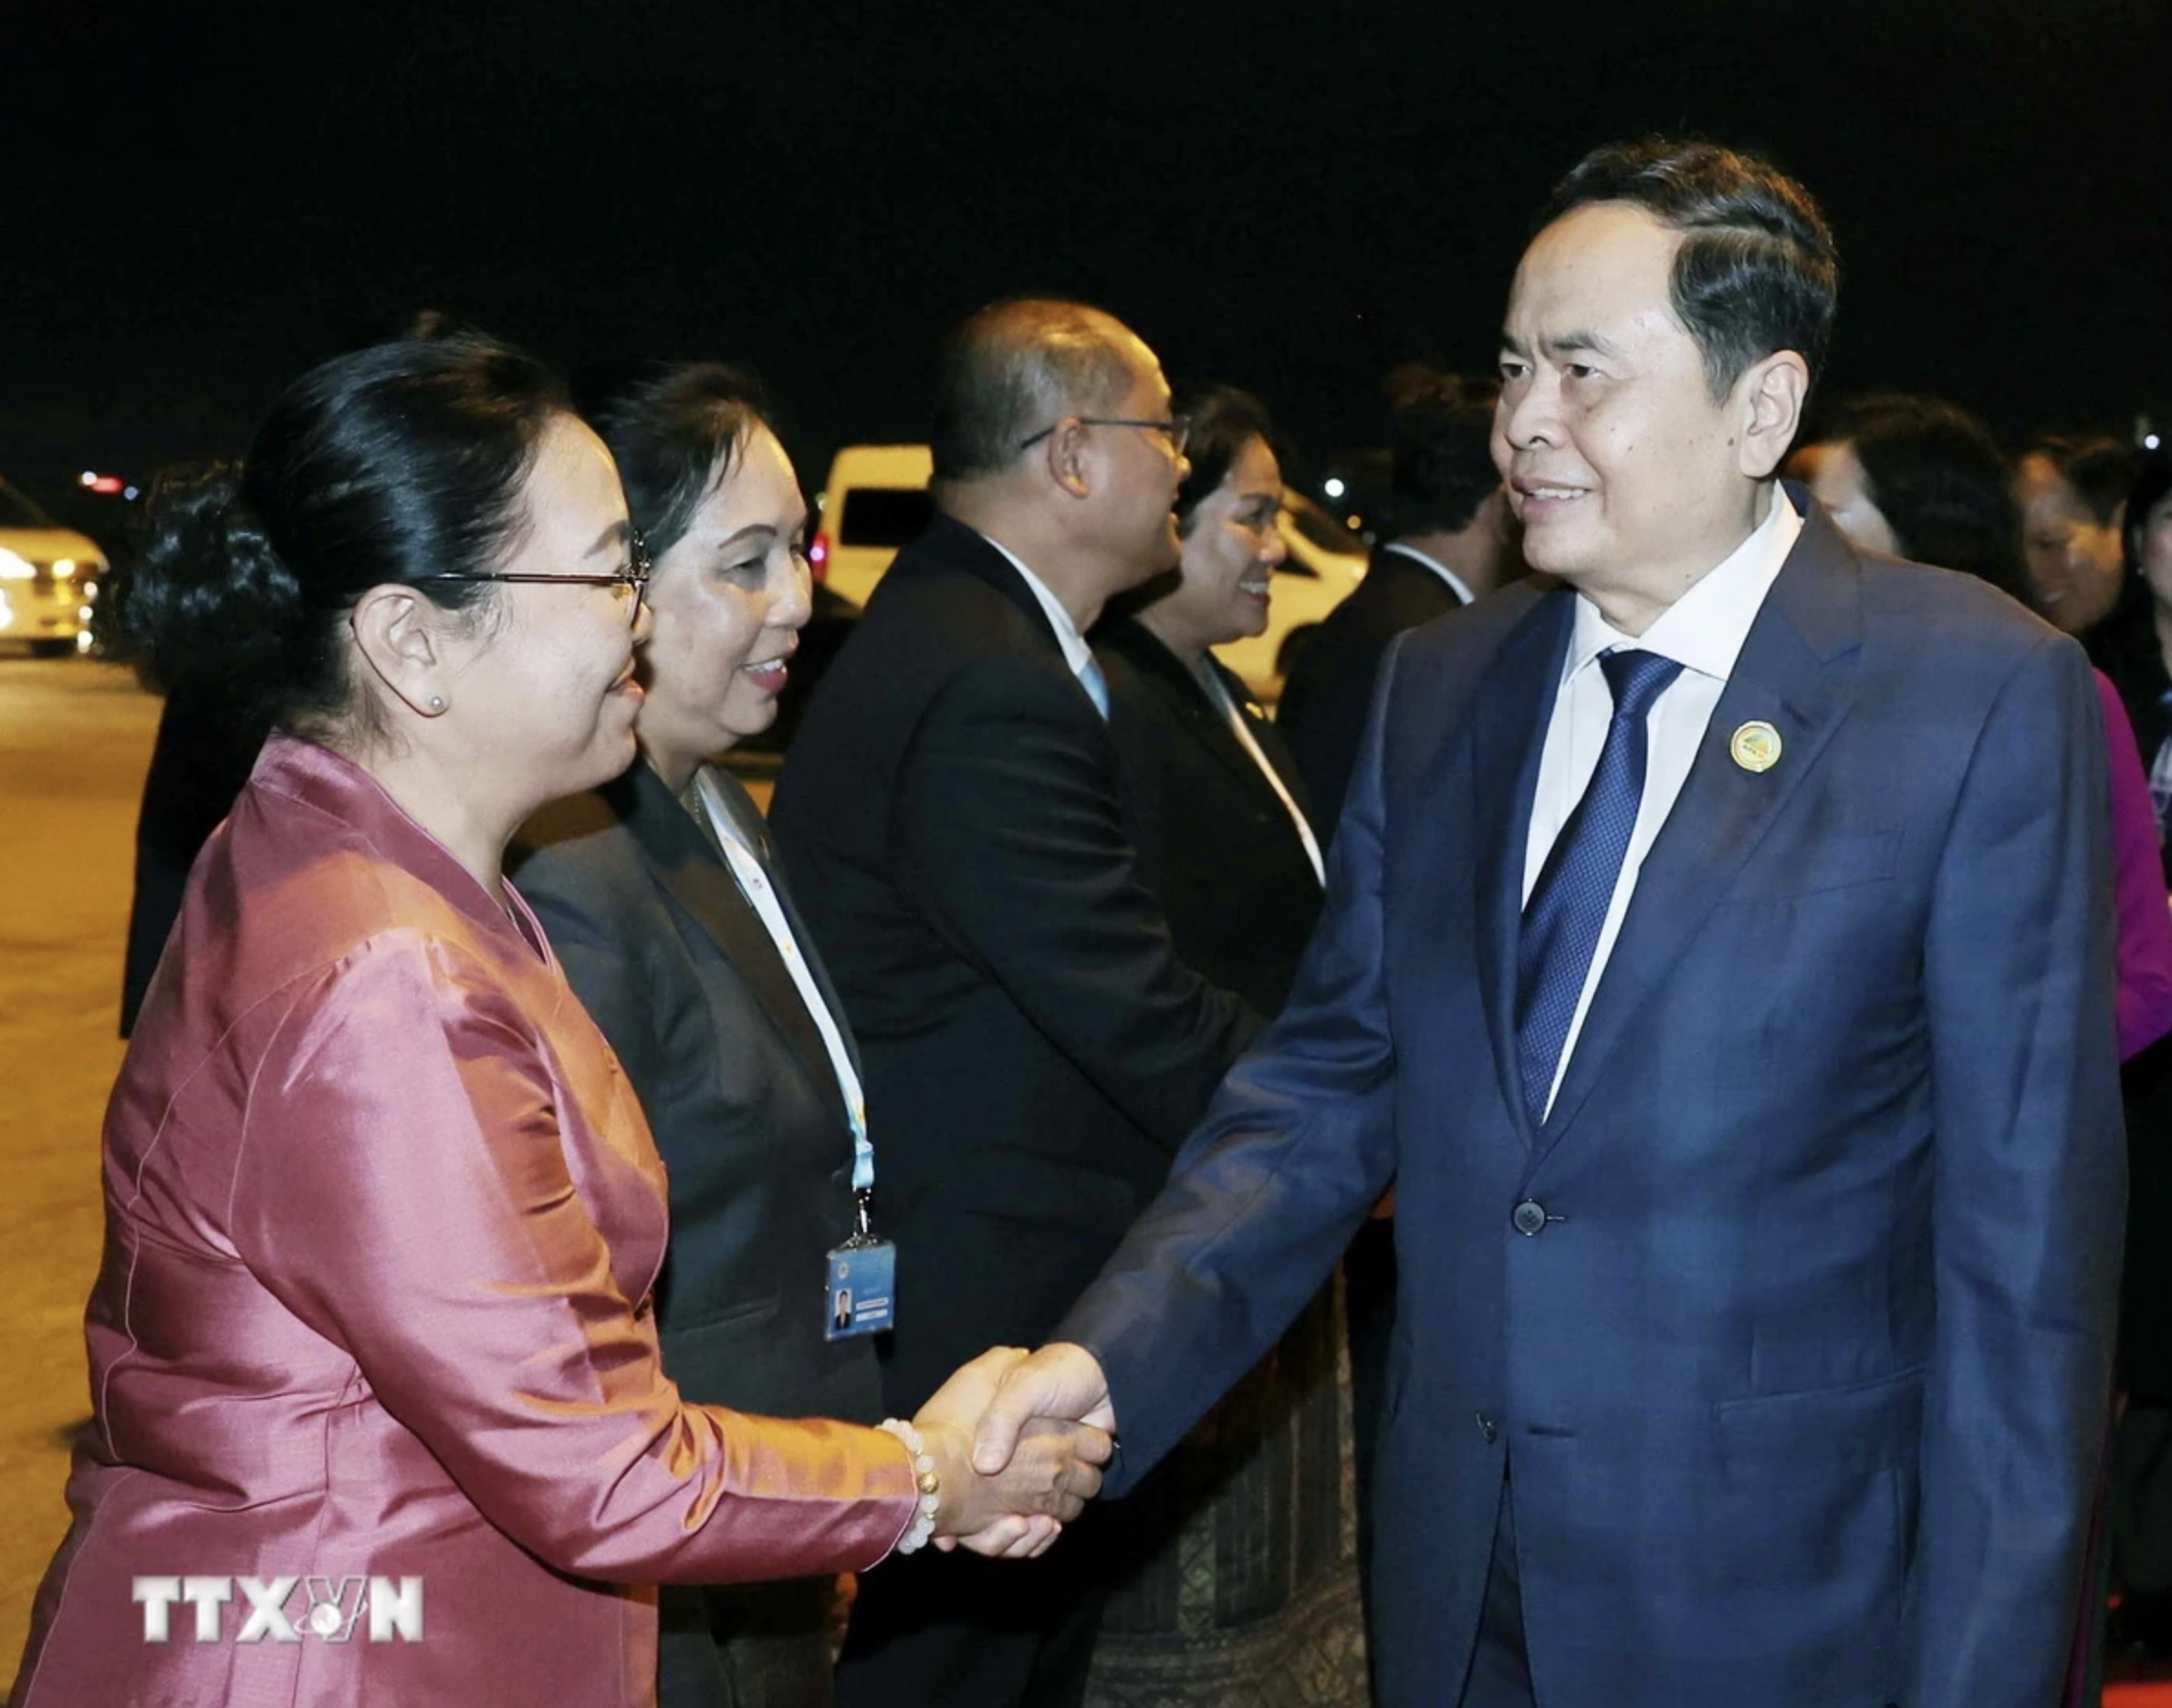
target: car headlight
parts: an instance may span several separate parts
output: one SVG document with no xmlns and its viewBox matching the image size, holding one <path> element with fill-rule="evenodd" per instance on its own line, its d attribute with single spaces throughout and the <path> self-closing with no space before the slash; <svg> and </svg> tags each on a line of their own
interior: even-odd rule
<svg viewBox="0 0 2172 1708">
<path fill-rule="evenodd" d="M 54 560 L 49 567 L 54 578 L 65 580 L 73 578 L 77 570 L 77 564 L 73 558 L 62 557 Z"/>
<path fill-rule="evenodd" d="M 26 560 L 12 551 L 0 547 L 0 580 L 26 580 L 32 578 L 35 573 L 33 566 Z"/>
</svg>

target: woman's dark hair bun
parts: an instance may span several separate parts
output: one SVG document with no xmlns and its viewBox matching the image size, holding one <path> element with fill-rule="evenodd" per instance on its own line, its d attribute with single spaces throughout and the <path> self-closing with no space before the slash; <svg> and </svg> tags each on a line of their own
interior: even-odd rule
<svg viewBox="0 0 2172 1708">
<path fill-rule="evenodd" d="M 223 698 L 243 684 L 266 682 L 277 674 L 293 625 L 302 620 L 305 605 L 300 585 L 272 543 L 267 528 L 245 493 L 241 464 L 216 463 L 175 467 L 158 477 L 148 500 L 142 548 L 114 582 L 113 645 L 154 688 L 200 698 Z"/>
<path fill-rule="evenodd" d="M 257 430 L 243 463 L 193 467 L 161 478 L 152 490 L 144 549 L 111 578 L 117 642 L 154 685 L 218 704 L 241 724 L 322 732 L 374 715 L 367 692 L 349 678 L 345 618 L 372 586 L 405 585 L 439 607 L 467 610 L 489 598 L 486 579 L 523 526 L 522 488 L 546 430 L 568 410 L 560 382 L 532 358 L 476 333 L 396 341 L 352 351 L 312 370 L 286 389 Z"/>
</svg>

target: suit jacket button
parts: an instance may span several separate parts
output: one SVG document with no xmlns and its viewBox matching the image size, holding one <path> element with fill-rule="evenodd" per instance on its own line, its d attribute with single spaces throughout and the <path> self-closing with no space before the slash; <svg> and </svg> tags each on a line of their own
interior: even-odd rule
<svg viewBox="0 0 2172 1708">
<path fill-rule="evenodd" d="M 1483 1439 L 1488 1444 L 1495 1443 L 1498 1434 L 1498 1427 L 1494 1421 L 1481 1411 L 1476 1415 L 1477 1423 Z"/>
<path fill-rule="evenodd" d="M 1526 1200 L 1516 1205 L 1511 1213 L 1511 1224 L 1518 1233 L 1526 1236 L 1535 1236 L 1542 1232 L 1548 1222 L 1547 1213 L 1542 1205 L 1532 1200 Z"/>
</svg>

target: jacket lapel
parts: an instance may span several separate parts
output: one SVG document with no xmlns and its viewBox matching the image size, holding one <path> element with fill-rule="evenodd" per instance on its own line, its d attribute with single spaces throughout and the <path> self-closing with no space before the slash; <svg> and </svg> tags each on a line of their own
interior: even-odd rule
<svg viewBox="0 0 2172 1708">
<path fill-rule="evenodd" d="M 1279 814 L 1283 810 L 1274 789 L 1184 661 L 1134 617 L 1125 615 L 1104 620 L 1090 637 L 1096 651 L 1127 667 L 1140 692 L 1156 697 L 1180 728 L 1189 733 L 1201 747 L 1227 769 L 1245 791 Z M 1239 708 L 1246 706 L 1250 693 L 1240 679 L 1210 657 L 1209 663 Z M 1277 768 L 1287 779 L 1290 767 L 1285 764 Z M 1250 723 L 1255 734 L 1266 725 Z"/>
<path fill-rule="evenodd" d="M 1821 750 L 1853 706 L 1855 657 L 1862 636 L 1861 563 L 1816 506 L 1808 506 L 1803 533 L 1760 609 L 1710 721 L 1682 790 L 1645 862 L 1531 1163 L 1534 1169 L 1575 1121 L 1631 1021 L 1656 999 L 1667 974 L 1814 767 Z M 1735 763 L 1730 750 L 1734 731 L 1752 719 L 1770 723 L 1781 735 L 1781 757 L 1770 770 L 1752 773 Z"/>
<path fill-rule="evenodd" d="M 1481 991 L 1503 1100 L 1529 1140 L 1533 1136 L 1519 1082 L 1515 1018 L 1519 926 L 1525 853 L 1538 769 L 1572 625 L 1575 596 L 1563 589 L 1541 598 L 1497 653 L 1478 693 L 1470 724 L 1473 734 L 1471 818 L 1478 850 L 1474 896 L 1477 911 L 1475 929 Z"/>
<path fill-rule="evenodd" d="M 928 526 L 913 557 L 936 573 L 961 570 L 987 584 L 1017 608 L 1053 650 L 1061 655 L 1061 643 L 1045 609 L 1007 554 L 975 529 L 939 511 Z"/>
<path fill-rule="evenodd" d="M 1217 660 L 1214 664 L 1248 730 L 1310 828 L 1318 830 L 1314 804 L 1292 754 L 1274 724 L 1260 713 L 1241 677 Z"/>
<path fill-rule="evenodd" d="M 657 879 L 684 913 L 706 935 L 755 996 L 762 1010 L 799 1059 L 813 1082 L 841 1109 L 842 1100 L 825 1045 L 768 929 L 696 823 L 645 763 L 637 763 L 628 775 L 632 798 L 628 821 Z M 768 870 L 767 834 L 757 818 L 751 840 Z M 723 793 L 728 806 L 736 808 L 745 794 L 727 776 Z M 795 935 L 806 942 L 800 927 L 794 922 Z M 736 809 L 733 822 L 747 829 Z"/>
</svg>

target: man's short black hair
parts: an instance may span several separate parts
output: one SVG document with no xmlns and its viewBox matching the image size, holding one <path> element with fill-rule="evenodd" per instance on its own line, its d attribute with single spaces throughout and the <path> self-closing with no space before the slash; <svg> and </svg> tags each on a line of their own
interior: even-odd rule
<svg viewBox="0 0 2172 1708">
<path fill-rule="evenodd" d="M 1132 384 L 1131 349 L 1137 341 L 1122 323 L 1103 311 L 1071 300 L 1027 297 L 998 302 L 978 310 L 948 336 L 940 348 L 930 443 L 935 479 L 966 480 L 999 473 L 1018 461 L 1023 442 L 1070 413 L 1090 413 L 1115 407 Z"/>
<path fill-rule="evenodd" d="M 1395 535 L 1457 533 L 1468 526 L 1488 497 L 1498 488 L 1501 480 L 1491 455 L 1490 438 L 1498 385 L 1449 374 L 1434 373 L 1405 376 L 1397 387 L 1392 421 L 1391 476 L 1385 521 Z"/>
<path fill-rule="evenodd" d="M 1838 279 L 1838 253 L 1822 212 L 1805 189 L 1766 161 L 1712 144 L 1655 139 L 1605 146 L 1588 155 L 1559 183 L 1540 222 L 1541 227 L 1581 207 L 1607 203 L 1633 204 L 1684 235 L 1673 265 L 1670 292 L 1674 310 L 1701 350 L 1708 385 L 1714 398 L 1724 398 L 1749 366 L 1781 349 L 1801 355 L 1814 381 L 1822 370 L 1834 317 Z"/>
</svg>

